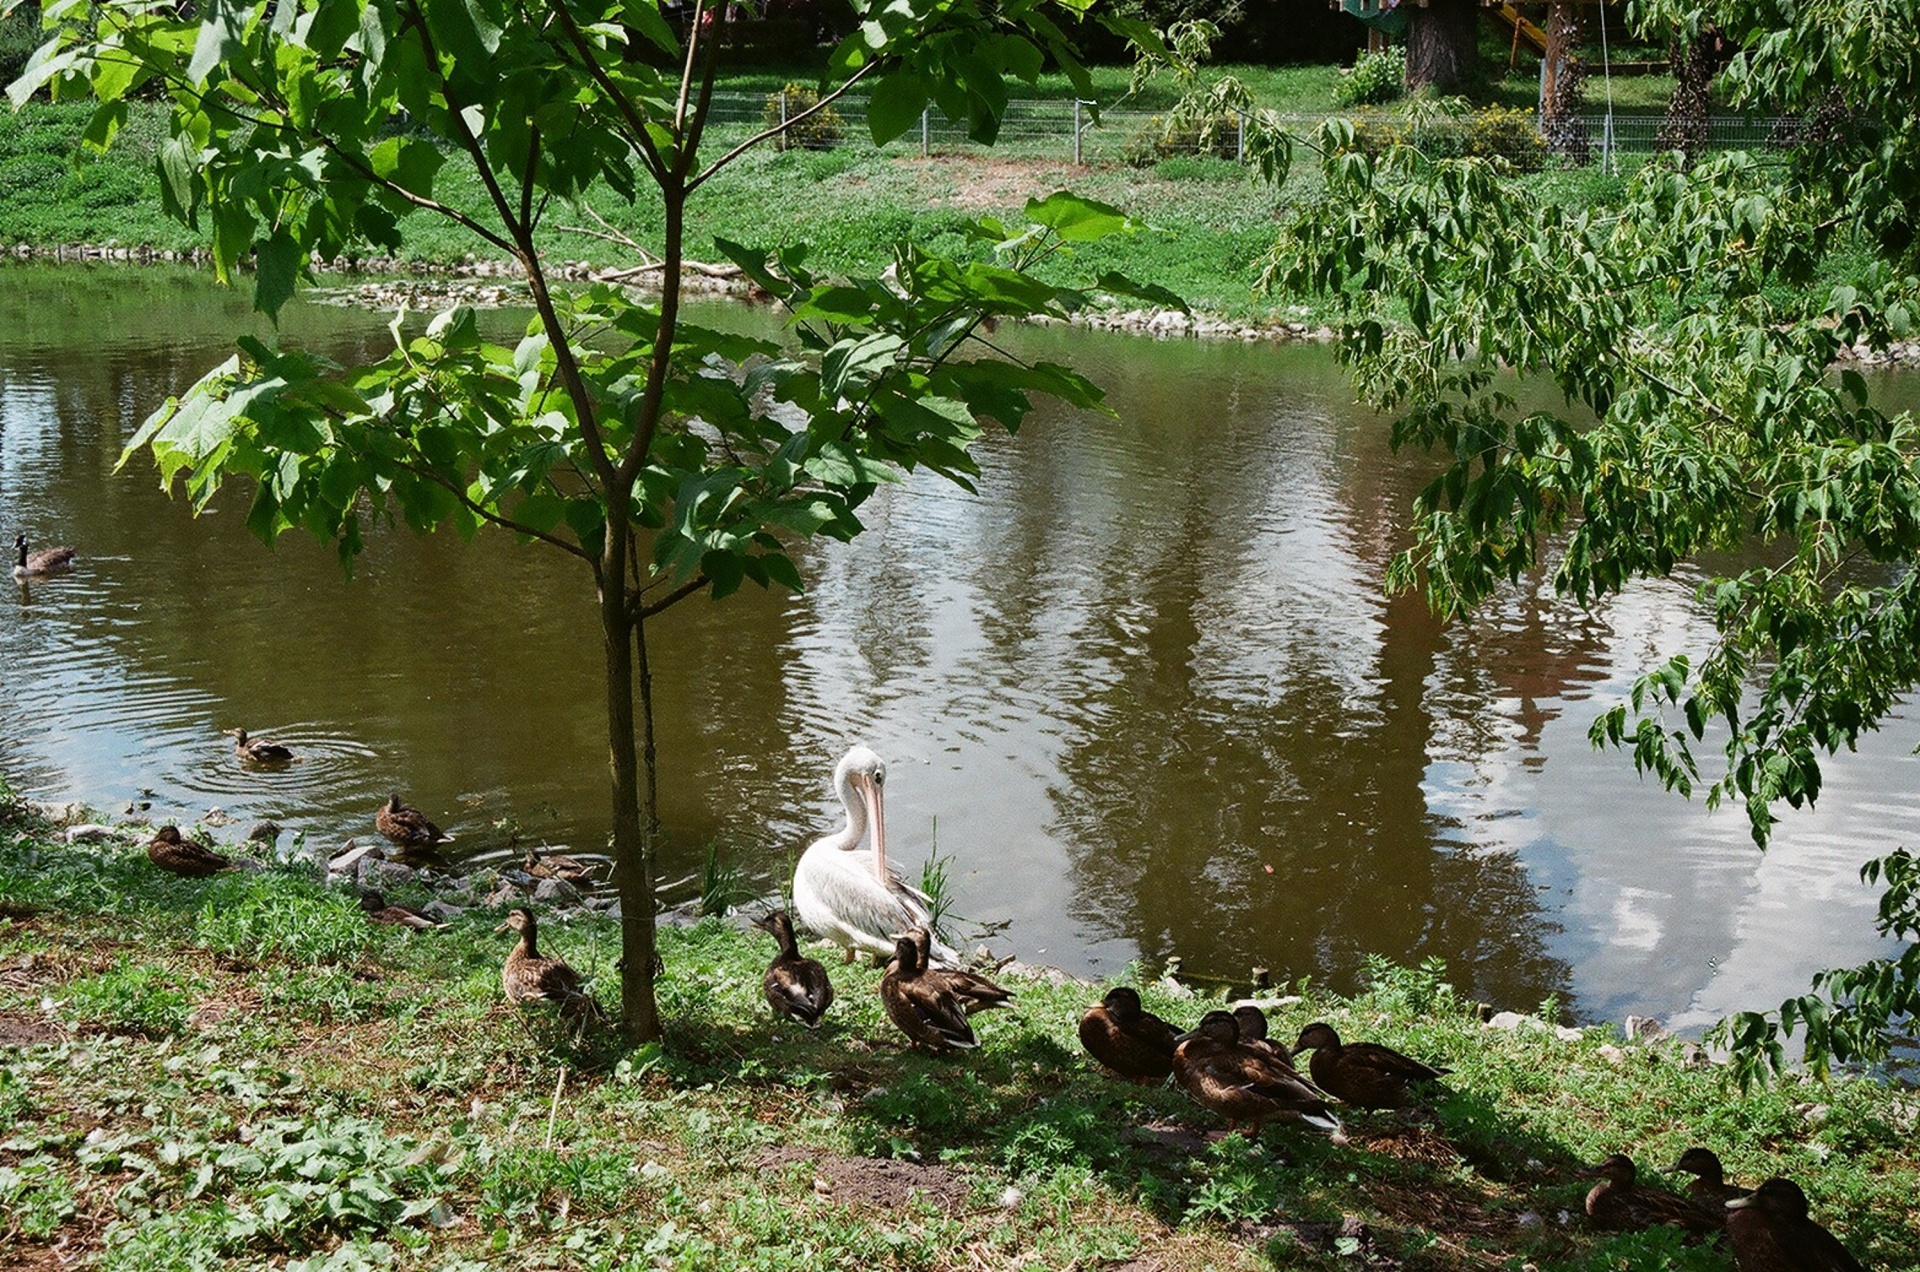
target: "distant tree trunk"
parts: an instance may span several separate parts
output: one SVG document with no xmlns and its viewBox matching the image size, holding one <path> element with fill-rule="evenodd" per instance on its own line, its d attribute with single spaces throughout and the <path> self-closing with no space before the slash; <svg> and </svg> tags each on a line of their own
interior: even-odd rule
<svg viewBox="0 0 1920 1272">
<path fill-rule="evenodd" d="M 1404 11 L 1408 13 L 1406 84 L 1410 91 L 1429 86 L 1441 93 L 1453 94 L 1465 90 L 1478 65 L 1479 0 L 1431 0 L 1425 5 L 1407 4 Z"/>
<path fill-rule="evenodd" d="M 1548 12 L 1546 24 L 1546 49 L 1543 57 L 1541 127 L 1549 152 L 1574 165 L 1584 165 L 1588 160 L 1589 136 L 1580 115 L 1585 106 L 1584 92 L 1585 68 L 1575 54 L 1584 34 L 1581 4 L 1567 0 L 1555 0 Z"/>
<path fill-rule="evenodd" d="M 1657 143 L 1662 150 L 1681 150 L 1691 161 L 1705 146 L 1708 138 L 1711 79 L 1730 59 L 1731 50 L 1716 27 L 1703 26 L 1689 43 L 1676 36 L 1669 47 L 1675 86 Z"/>
</svg>

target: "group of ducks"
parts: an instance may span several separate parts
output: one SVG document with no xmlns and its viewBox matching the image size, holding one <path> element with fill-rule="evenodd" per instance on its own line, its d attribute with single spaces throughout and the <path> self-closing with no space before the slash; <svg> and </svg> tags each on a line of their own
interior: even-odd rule
<svg viewBox="0 0 1920 1272">
<path fill-rule="evenodd" d="M 162 826 L 145 846 L 150 861 L 159 869 L 185 877 L 206 877 L 234 868 L 235 860 L 200 842 L 186 837 L 175 825 Z M 417 808 L 403 803 L 396 792 L 375 811 L 375 826 L 379 834 L 403 854 L 427 854 L 453 839 Z M 254 762 L 289 763 L 293 757 L 286 747 L 250 738 L 245 728 L 227 731 L 238 739 L 237 749 L 242 759 L 253 759 L 248 749 L 250 744 L 271 747 L 277 758 Z"/>
<path fill-rule="evenodd" d="M 1773 1176 L 1753 1190 L 1727 1183 L 1720 1158 L 1708 1148 L 1695 1146 L 1685 1152 L 1670 1170 L 1695 1176 L 1685 1195 L 1637 1185 L 1638 1170 L 1629 1156 L 1616 1153 L 1584 1173 L 1600 1179 L 1585 1198 L 1585 1213 L 1597 1228 L 1620 1231 L 1636 1231 L 1664 1225 L 1679 1228 L 1695 1239 L 1725 1232 L 1740 1272 L 1864 1272 L 1863 1267 L 1836 1237 L 1809 1216 L 1808 1198 L 1792 1179 Z"/>
</svg>

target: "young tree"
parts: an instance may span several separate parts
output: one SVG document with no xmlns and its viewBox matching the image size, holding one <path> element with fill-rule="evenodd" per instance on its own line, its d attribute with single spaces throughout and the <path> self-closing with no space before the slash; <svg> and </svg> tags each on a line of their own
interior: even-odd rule
<svg viewBox="0 0 1920 1272">
<path fill-rule="evenodd" d="M 1867 123 L 1790 155 L 1726 154 L 1689 170 L 1654 161 L 1637 176 L 1622 206 L 1601 209 L 1544 202 L 1480 161 L 1430 161 L 1407 149 L 1370 161 L 1338 125 L 1321 137 L 1328 195 L 1284 235 L 1270 276 L 1281 285 L 1333 295 L 1345 309 L 1340 351 L 1369 399 L 1399 414 L 1394 440 L 1440 454 L 1445 468 L 1417 500 L 1413 547 L 1391 569 L 1392 585 L 1421 588 L 1440 612 L 1462 616 L 1494 590 L 1544 568 L 1571 604 L 1600 597 L 1712 552 L 1759 549 L 1755 564 L 1710 578 L 1696 594 L 1718 635 L 1709 649 L 1674 654 L 1593 725 L 1594 742 L 1631 747 L 1637 764 L 1676 790 L 1744 801 L 1755 843 L 1765 846 L 1781 800 L 1796 809 L 1819 796 L 1822 757 L 1850 747 L 1920 681 L 1920 420 L 1879 409 L 1842 355 L 1911 338 L 1920 304 L 1914 216 L 1920 207 L 1920 48 L 1902 0 L 1647 0 L 1640 15 L 1651 30 L 1719 28 L 1740 49 L 1727 75 L 1751 101 L 1818 111 L 1841 93 Z M 1784 1062 L 1778 1036 L 1802 1026 L 1813 1065 L 1883 1053 L 1889 1023 L 1920 1010 L 1920 945 L 1897 958 L 1827 975 L 1772 1016 L 1746 1012 L 1723 1023 L 1748 1076 Z M 1866 866 L 1865 878 L 1885 884 L 1880 928 L 1906 940 L 1920 935 L 1920 868 L 1904 850 Z M 1576 410 L 1522 412 L 1497 379 L 1508 371 L 1551 380 Z M 1840 287 L 1812 281 L 1837 247 L 1873 258 Z M 1725 764 L 1708 774 L 1695 748 L 1711 738 Z"/>
<path fill-rule="evenodd" d="M 296 527 L 336 541 L 344 563 L 360 550 L 367 518 L 400 518 L 415 529 L 498 527 L 574 558 L 595 590 L 603 644 L 613 853 L 623 912 L 622 1024 L 630 1040 L 656 1038 L 653 866 L 655 815 L 646 622 L 694 594 L 723 597 L 746 583 L 800 587 L 788 548 L 797 537 L 856 535 L 860 503 L 900 468 L 926 467 L 964 485 L 975 469 L 967 451 L 990 421 L 1016 429 L 1036 391 L 1093 406 L 1099 391 L 1067 368 L 1013 361 L 983 343 L 980 324 L 995 316 L 1063 315 L 1084 293 L 1036 281 L 1028 268 L 1074 243 L 1126 229 L 1118 212 L 1062 194 L 1029 204 L 1030 226 L 979 225 L 984 258 L 964 264 L 901 246 L 889 278 L 827 283 L 806 271 L 804 250 L 722 245 L 741 267 L 789 306 L 799 323 L 799 352 L 689 324 L 680 311 L 688 202 L 743 153 L 807 119 L 720 141 L 707 135 L 725 5 L 693 0 L 683 41 L 651 0 L 179 0 L 98 0 L 48 8 L 51 36 L 9 90 L 16 103 L 41 89 L 98 102 L 88 138 L 107 145 L 139 95 L 169 102 L 172 129 L 158 159 L 168 211 L 207 230 L 221 276 L 252 264 L 256 307 L 274 315 L 307 277 L 308 263 L 365 243 L 397 248 L 404 217 L 444 217 L 516 264 L 535 312 L 518 341 L 495 343 L 468 308 L 451 308 L 411 336 L 396 318 L 392 354 L 353 368 L 243 338 L 240 353 L 152 415 L 127 450 L 149 449 L 168 488 L 181 476 L 197 511 L 235 476 L 253 482 L 248 524 L 265 541 Z M 991 142 L 1013 77 L 1031 80 L 1049 57 L 1083 80 L 1059 23 L 1080 20 L 1091 0 L 876 0 L 835 55 L 821 107 L 862 85 L 876 141 L 900 135 L 931 102 Z M 592 193 L 656 201 L 664 221 L 658 301 L 645 305 L 612 286 L 558 289 L 546 263 L 562 208 Z"/>
</svg>

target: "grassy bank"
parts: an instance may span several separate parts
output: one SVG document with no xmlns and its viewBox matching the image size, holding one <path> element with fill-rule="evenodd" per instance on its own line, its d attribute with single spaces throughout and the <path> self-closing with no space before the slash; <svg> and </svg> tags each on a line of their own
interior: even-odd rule
<svg viewBox="0 0 1920 1272">
<path fill-rule="evenodd" d="M 16 807 L 0 828 L 0 1237 L 15 1266 L 129 1268 L 1099 1268 L 1729 1268 L 1725 1253 L 1656 1234 L 1594 1235 L 1575 1219 L 1585 1185 L 1575 1168 L 1617 1149 L 1661 1165 L 1695 1142 L 1718 1148 L 1738 1180 L 1787 1172 L 1870 1267 L 1920 1265 L 1914 1098 L 1866 1081 L 1801 1082 L 1741 1096 L 1716 1071 L 1685 1068 L 1676 1045 L 1616 1047 L 1597 1029 L 1566 1042 L 1544 1027 L 1496 1031 L 1455 998 L 1439 970 L 1381 971 L 1370 993 L 1346 1000 L 1314 992 L 1273 1009 L 1277 1036 L 1318 1017 L 1454 1068 L 1445 1092 L 1423 1116 L 1353 1115 L 1348 1146 L 1280 1127 L 1249 1143 L 1173 1090 L 1128 1088 L 1101 1076 L 1075 1045 L 1074 1021 L 1097 987 L 1022 975 L 1016 1008 L 980 1018 L 981 1050 L 949 1061 L 906 1052 L 878 1009 L 875 970 L 831 964 L 841 997 L 816 1035 L 774 1023 L 758 994 L 770 941 L 718 920 L 664 933 L 666 1047 L 627 1052 L 604 1040 L 577 1047 L 553 1023 L 500 1002 L 498 913 L 474 909 L 438 933 L 369 927 L 351 898 L 294 866 L 191 882 L 157 873 L 134 835 L 73 846 Z M 611 989 L 616 933 L 605 918 L 545 924 L 546 944 Z M 1147 989 L 1148 1005 L 1186 1024 L 1206 1005 L 1164 985 Z"/>
</svg>

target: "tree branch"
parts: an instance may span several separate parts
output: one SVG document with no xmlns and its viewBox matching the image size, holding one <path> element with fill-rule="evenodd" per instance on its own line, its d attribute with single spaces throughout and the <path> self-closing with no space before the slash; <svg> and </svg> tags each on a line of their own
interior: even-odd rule
<svg viewBox="0 0 1920 1272">
<path fill-rule="evenodd" d="M 765 129 L 742 142 L 716 160 L 688 182 L 687 189 L 689 194 L 744 153 L 772 137 L 790 129 L 804 120 L 835 102 L 878 66 L 879 62 L 869 62 L 841 85 L 812 106 L 780 124 Z"/>
</svg>

